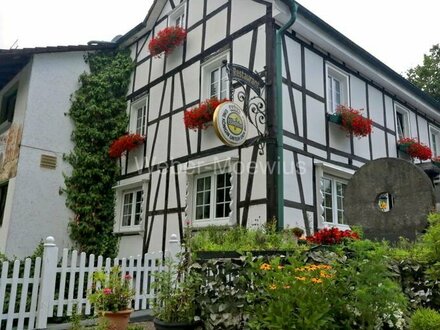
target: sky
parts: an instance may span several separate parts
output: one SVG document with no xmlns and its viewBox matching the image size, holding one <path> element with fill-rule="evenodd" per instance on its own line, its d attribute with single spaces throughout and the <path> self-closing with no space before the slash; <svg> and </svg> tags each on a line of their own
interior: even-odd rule
<svg viewBox="0 0 440 330">
<path fill-rule="evenodd" d="M 300 0 L 301 4 L 397 72 L 403 74 L 410 68 L 422 63 L 424 54 L 428 53 L 431 46 L 440 42 L 440 20 L 438 16 L 440 9 L 440 0 L 420 0 L 416 1 L 402 0 Z M 124 34 L 143 21 L 153 0 L 19 0 L 11 1 L 3 0 L 0 7 L 0 49 L 8 49 L 12 46 L 20 48 L 32 47 L 87 44 L 90 40 L 111 41 L 115 36 Z"/>
</svg>

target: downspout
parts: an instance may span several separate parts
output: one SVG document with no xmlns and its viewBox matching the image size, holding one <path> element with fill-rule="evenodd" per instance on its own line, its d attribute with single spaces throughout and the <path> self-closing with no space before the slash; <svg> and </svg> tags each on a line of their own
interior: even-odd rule
<svg viewBox="0 0 440 330">
<path fill-rule="evenodd" d="M 276 82 L 276 106 L 277 126 L 276 124 L 277 132 L 276 136 L 277 140 L 277 196 L 278 194 L 277 203 L 277 219 L 278 229 L 282 230 L 284 227 L 284 174 L 283 140 L 283 116 L 282 85 L 282 38 L 286 30 L 293 25 L 296 20 L 298 6 L 294 0 L 280 0 L 289 7 L 291 16 L 288 22 L 278 30 L 276 31 L 275 52 Z"/>
</svg>

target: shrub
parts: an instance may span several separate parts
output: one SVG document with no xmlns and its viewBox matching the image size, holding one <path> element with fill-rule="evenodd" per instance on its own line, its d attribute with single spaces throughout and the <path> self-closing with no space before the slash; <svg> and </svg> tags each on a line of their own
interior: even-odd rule
<svg viewBox="0 0 440 330">
<path fill-rule="evenodd" d="M 416 311 L 412 316 L 410 322 L 410 330 L 436 330 L 440 329 L 440 313 L 432 309 L 428 308 L 421 308 Z"/>
</svg>

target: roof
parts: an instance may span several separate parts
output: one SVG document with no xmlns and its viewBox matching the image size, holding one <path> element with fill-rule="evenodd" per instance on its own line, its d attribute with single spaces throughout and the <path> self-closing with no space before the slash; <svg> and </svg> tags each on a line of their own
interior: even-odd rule
<svg viewBox="0 0 440 330">
<path fill-rule="evenodd" d="M 381 72 L 388 76 L 393 81 L 411 92 L 431 106 L 440 111 L 440 100 L 437 100 L 432 97 L 410 82 L 364 49 L 356 44 L 348 38 L 324 21 L 303 6 L 299 4 L 298 9 L 298 13 L 324 31 L 331 37 L 339 41 L 351 51 L 358 56 L 373 66 L 376 70 Z"/>
<path fill-rule="evenodd" d="M 79 51 L 89 51 L 107 49 L 112 49 L 116 47 L 116 45 L 112 43 L 103 43 L 105 44 L 88 45 L 68 46 L 46 47 L 29 48 L 19 49 L 0 49 L 0 90 L 19 73 L 35 54 L 68 52 Z"/>
</svg>

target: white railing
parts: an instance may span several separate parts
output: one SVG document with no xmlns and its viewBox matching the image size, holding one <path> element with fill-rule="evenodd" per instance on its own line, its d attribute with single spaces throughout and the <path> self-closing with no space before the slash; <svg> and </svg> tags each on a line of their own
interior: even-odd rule
<svg viewBox="0 0 440 330">
<path fill-rule="evenodd" d="M 154 291 L 151 286 L 154 272 L 161 270 L 161 263 L 165 254 L 161 252 L 148 253 L 142 256 L 123 258 L 105 259 L 101 256 L 88 255 L 64 249 L 60 261 L 58 257 L 58 249 L 52 237 L 48 237 L 44 245 L 43 258 L 26 259 L 23 268 L 20 261 L 14 261 L 12 267 L 12 274 L 9 262 L 3 262 L 0 277 L 0 329 L 43 329 L 47 327 L 47 319 L 54 316 L 70 316 L 76 308 L 76 314 L 90 315 L 93 311 L 87 297 L 87 293 L 91 290 L 93 272 L 103 269 L 109 273 L 112 266 L 119 265 L 123 274 L 130 274 L 132 278 L 132 286 L 135 291 L 135 295 L 132 306 L 134 310 L 144 310 L 150 308 L 150 302 L 154 297 Z M 166 256 L 175 258 L 180 249 L 180 244 L 176 235 L 172 235 Z"/>
</svg>

